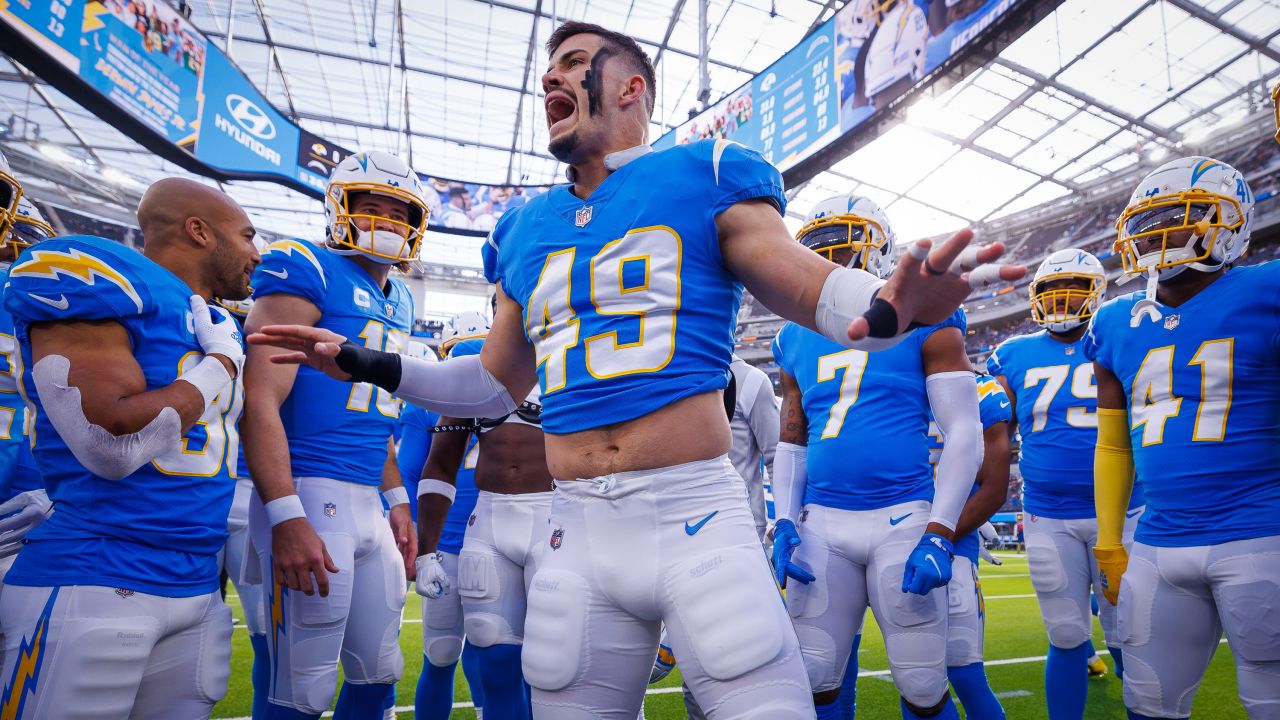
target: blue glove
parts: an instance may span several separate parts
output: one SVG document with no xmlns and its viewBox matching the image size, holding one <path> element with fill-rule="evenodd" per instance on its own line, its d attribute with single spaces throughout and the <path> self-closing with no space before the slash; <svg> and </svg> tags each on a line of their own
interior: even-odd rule
<svg viewBox="0 0 1280 720">
<path fill-rule="evenodd" d="M 925 533 L 911 553 L 906 563 L 902 587 L 902 592 L 910 592 L 920 595 L 927 595 L 931 590 L 948 585 L 952 575 L 953 544 L 938 534 Z"/>
<path fill-rule="evenodd" d="M 815 576 L 807 570 L 791 562 L 792 555 L 801 543 L 797 529 L 792 521 L 787 519 L 780 519 L 775 525 L 773 538 L 772 561 L 776 581 L 780 587 L 785 589 L 788 576 L 804 584 L 808 584 L 814 580 Z"/>
</svg>

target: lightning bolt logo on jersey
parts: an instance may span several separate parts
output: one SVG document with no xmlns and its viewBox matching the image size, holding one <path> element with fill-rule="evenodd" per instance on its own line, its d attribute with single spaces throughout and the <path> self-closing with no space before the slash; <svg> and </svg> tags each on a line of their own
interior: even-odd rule
<svg viewBox="0 0 1280 720">
<path fill-rule="evenodd" d="M 740 201 L 761 197 L 785 209 L 781 176 L 760 154 L 730 142 L 709 140 L 643 154 L 644 147 L 625 152 L 634 157 L 610 174 L 586 201 L 575 196 L 567 186 L 559 186 L 502 216 L 483 249 L 486 275 L 524 308 L 525 333 L 534 347 L 544 403 L 543 427 L 549 433 L 567 433 L 638 418 L 682 398 L 726 387 L 741 286 L 722 264 L 715 220 L 721 212 Z M 590 207 L 589 221 L 578 225 L 579 211 Z"/>
<path fill-rule="evenodd" d="M 1084 351 L 1084 338 L 1070 343 L 1060 342 L 1044 330 L 1004 340 L 987 361 L 987 372 L 994 376 L 1003 376 L 1014 394 L 1018 427 L 1021 439 L 1019 468 L 1023 478 L 1023 503 L 1027 512 L 1043 517 L 1067 520 L 1095 517 L 1093 489 L 1093 456 L 1097 435 L 1097 386 L 1092 362 Z M 1132 508 L 1142 505 L 1141 492 L 1134 492 Z"/>
<path fill-rule="evenodd" d="M 1260 265 L 1230 269 L 1179 307 L 1160 306 L 1165 321 L 1130 327 L 1131 308 L 1146 296 L 1142 291 L 1111 300 L 1098 311 L 1085 338 L 1086 354 L 1116 375 L 1127 395 L 1133 461 L 1148 504 L 1134 536 L 1138 542 L 1161 547 L 1199 546 L 1280 535 L 1280 262 L 1273 261 Z M 1239 515 L 1243 507 L 1246 519 L 1235 522 L 1225 519 Z"/>
<path fill-rule="evenodd" d="M 967 324 L 962 310 L 958 310 L 943 323 L 916 330 L 892 348 L 873 353 L 847 349 L 814 332 L 793 323 L 786 324 L 774 339 L 773 354 L 780 367 L 795 379 L 802 393 L 802 405 L 808 422 L 807 481 L 803 503 L 845 510 L 875 510 L 914 500 L 933 500 L 933 482 L 927 438 L 929 412 L 921 347 L 933 332 L 946 327 L 957 327 L 963 333 Z"/>
<path fill-rule="evenodd" d="M 122 480 L 106 480 L 83 468 L 46 417 L 33 377 L 29 327 L 36 322 L 112 320 L 125 328 L 149 390 L 167 386 L 202 358 L 189 311 L 190 287 L 171 272 L 128 247 L 97 237 L 73 236 L 47 241 L 23 253 L 11 268 L 4 306 L 13 314 L 21 355 L 23 389 L 36 411 L 34 454 L 58 511 L 35 530 L 4 582 L 35 586 L 88 585 L 115 587 L 169 597 L 189 597 L 218 590 L 218 552 L 226 541 L 226 519 L 233 499 L 238 454 L 238 424 L 242 403 L 239 379 L 215 400 L 178 443 Z"/>
<path fill-rule="evenodd" d="M 324 477 L 366 485 L 380 485 L 387 440 L 395 432 L 402 402 L 387 392 L 368 383 L 352 384 L 336 381 L 309 367 L 300 367 L 292 391 L 280 409 L 288 440 L 292 472 L 297 477 Z M 356 261 L 297 239 L 269 244 L 252 281 L 255 299 L 277 294 L 295 295 L 311 302 L 322 312 L 316 327 L 328 329 L 372 349 L 399 352 L 406 351 L 414 313 L 412 296 L 402 280 L 389 277 L 385 293 Z M 339 443 L 343 452 L 334 452 Z"/>
<path fill-rule="evenodd" d="M 1010 402 L 1004 390 L 992 376 L 978 373 L 975 377 L 979 394 L 979 414 L 984 431 L 999 423 L 1010 423 L 1012 418 Z M 976 530 L 954 541 L 954 554 L 968 558 L 975 566 L 978 562 L 979 550 L 979 538 Z M 930 409 L 928 438 L 930 459 L 936 476 L 936 464 L 945 442 Z M 979 486 L 976 479 L 970 495 L 977 491 Z"/>
</svg>

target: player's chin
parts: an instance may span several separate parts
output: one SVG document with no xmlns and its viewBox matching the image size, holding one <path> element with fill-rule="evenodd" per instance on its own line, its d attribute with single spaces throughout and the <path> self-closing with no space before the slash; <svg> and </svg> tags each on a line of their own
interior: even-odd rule
<svg viewBox="0 0 1280 720">
<path fill-rule="evenodd" d="M 575 124 L 564 130 L 552 135 L 548 147 L 548 152 L 562 162 L 570 163 L 574 153 L 580 143 L 580 138 Z"/>
</svg>

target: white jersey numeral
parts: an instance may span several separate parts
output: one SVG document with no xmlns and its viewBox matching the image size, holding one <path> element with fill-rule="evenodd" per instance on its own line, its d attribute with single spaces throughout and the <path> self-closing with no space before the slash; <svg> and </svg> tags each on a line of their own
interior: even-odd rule
<svg viewBox="0 0 1280 720">
<path fill-rule="evenodd" d="M 1051 403 L 1066 382 L 1067 376 L 1071 374 L 1071 392 L 1074 397 L 1083 400 L 1096 399 L 1097 392 L 1092 363 L 1085 363 L 1077 366 L 1073 373 L 1068 365 L 1049 366 L 1029 369 L 1024 378 L 1024 389 L 1030 389 L 1043 382 L 1044 384 L 1032 405 L 1032 432 L 1038 432 L 1046 427 Z M 1076 427 L 1097 427 L 1096 413 L 1082 406 L 1074 406 L 1067 409 L 1066 420 L 1069 425 Z"/>
<path fill-rule="evenodd" d="M 358 383 L 351 386 L 346 408 L 358 412 L 368 412 L 371 398 L 376 398 L 374 404 L 379 413 L 387 417 L 399 417 L 401 402 L 385 389 L 377 388 L 370 383 Z M 386 328 L 381 322 L 369 320 L 358 337 L 362 339 L 366 348 L 394 353 L 402 353 L 407 349 L 408 335 L 402 331 Z"/>
<path fill-rule="evenodd" d="M 656 372 L 666 367 L 674 355 L 676 319 L 681 297 L 680 272 L 682 249 L 678 236 L 667 227 L 653 227 L 634 230 L 604 246 L 591 261 L 589 295 L 598 316 L 632 316 L 637 322 L 635 341 L 621 341 L 617 329 L 593 335 L 585 340 L 585 369 L 593 378 L 602 379 L 631 374 Z M 555 392 L 567 384 L 566 352 L 579 343 L 579 321 L 571 307 L 572 269 L 576 249 L 571 248 L 548 254 L 526 309 L 526 333 L 535 346 L 536 363 L 543 368 L 545 393 Z M 627 268 L 644 277 L 641 283 L 627 286 Z"/>
<path fill-rule="evenodd" d="M 1182 399 L 1172 395 L 1174 346 L 1165 346 L 1150 350 L 1136 373 L 1131 396 L 1131 422 L 1134 429 L 1143 427 L 1142 444 L 1147 446 L 1163 442 L 1165 423 L 1180 413 Z M 1200 345 L 1189 364 L 1199 366 L 1201 374 L 1201 389 L 1192 436 L 1193 441 L 1221 441 L 1225 437 L 1227 421 L 1232 399 L 1234 338 L 1207 340 Z"/>
<path fill-rule="evenodd" d="M 835 379 L 838 371 L 843 370 L 837 399 L 830 409 L 828 420 L 823 430 L 822 439 L 834 438 L 840 434 L 847 413 L 857 400 L 861 383 L 869 357 L 868 352 L 851 349 L 819 357 L 817 382 L 825 382 Z"/>
<path fill-rule="evenodd" d="M 217 475 L 225 464 L 228 472 L 233 478 L 237 471 L 239 448 L 238 423 L 243 404 L 239 382 L 233 382 L 231 386 L 217 395 L 212 403 L 207 407 L 195 426 L 203 428 L 206 441 L 198 447 L 194 447 L 191 438 L 183 437 L 178 445 L 159 454 L 151 463 L 155 468 L 164 474 L 206 477 Z M 179 375 L 197 365 L 204 357 L 201 353 L 193 351 L 185 354 L 177 365 Z"/>
</svg>

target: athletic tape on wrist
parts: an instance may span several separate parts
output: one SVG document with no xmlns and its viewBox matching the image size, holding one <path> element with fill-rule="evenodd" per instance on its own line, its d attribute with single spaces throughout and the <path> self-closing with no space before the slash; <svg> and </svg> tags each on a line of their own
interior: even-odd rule
<svg viewBox="0 0 1280 720">
<path fill-rule="evenodd" d="M 264 504 L 264 509 L 272 527 L 289 520 L 306 517 L 300 498 L 295 494 L 284 496 Z"/>
<path fill-rule="evenodd" d="M 191 383 L 201 394 L 206 408 L 211 404 L 221 391 L 225 389 L 232 380 L 232 378 L 221 361 L 211 356 L 206 356 L 194 367 L 178 376 L 178 379 Z"/>
<path fill-rule="evenodd" d="M 420 498 L 425 495 L 430 494 L 436 494 L 444 496 L 452 503 L 456 496 L 456 486 L 441 480 L 427 478 L 420 481 L 418 488 L 418 497 Z"/>
<path fill-rule="evenodd" d="M 353 382 L 369 382 L 390 392 L 394 392 L 400 386 L 402 369 L 400 355 L 369 349 L 346 340 L 340 346 L 339 353 L 334 359 L 337 367 L 351 376 Z"/>
<path fill-rule="evenodd" d="M 406 489 L 402 486 L 383 491 L 382 496 L 389 507 L 394 507 L 398 505 L 409 503 L 409 497 Z"/>
</svg>

